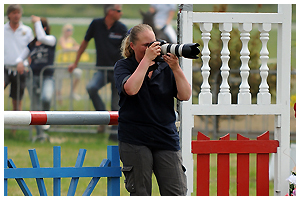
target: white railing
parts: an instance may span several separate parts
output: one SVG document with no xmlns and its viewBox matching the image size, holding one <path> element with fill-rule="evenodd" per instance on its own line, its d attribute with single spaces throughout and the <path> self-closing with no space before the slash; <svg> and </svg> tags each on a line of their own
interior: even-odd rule
<svg viewBox="0 0 300 200">
<path fill-rule="evenodd" d="M 190 6 L 183 7 L 179 16 L 180 27 L 179 31 L 181 43 L 188 43 L 193 42 L 193 23 L 199 23 L 203 41 L 202 58 L 203 64 L 201 69 L 203 81 L 199 95 L 199 100 L 198 104 L 193 104 L 191 99 L 185 102 L 182 102 L 180 107 L 181 113 L 180 117 L 181 123 L 180 131 L 182 147 L 183 161 L 187 169 L 188 183 L 188 194 L 190 195 L 193 191 L 193 159 L 191 151 L 191 143 L 192 129 L 194 126 L 194 115 L 274 115 L 274 139 L 279 141 L 280 146 L 275 157 L 274 195 L 284 196 L 288 191 L 288 184 L 285 180 L 290 174 L 289 158 L 290 136 L 290 99 L 291 53 L 291 5 L 278 5 L 278 13 L 207 13 L 193 12 Z M 223 45 L 221 53 L 221 57 L 222 65 L 220 69 L 222 81 L 218 95 L 218 102 L 213 105 L 212 100 L 211 87 L 208 80 L 210 75 L 210 70 L 209 61 L 213 55 L 211 55 L 208 44 L 213 23 L 219 24 L 219 28 L 221 32 L 221 38 Z M 228 47 L 228 41 L 231 39 L 230 32 L 237 23 L 240 34 L 240 39 L 242 46 L 240 53 L 241 64 L 240 69 L 241 82 L 239 88 L 237 104 L 232 104 L 231 99 L 230 87 L 228 83 L 228 78 L 230 74 L 230 66 L 227 65 L 230 58 L 230 53 Z M 257 98 L 257 104 L 251 104 L 251 98 L 250 87 L 248 80 L 250 71 L 249 64 L 250 54 L 248 46 L 248 42 L 250 38 L 250 32 L 255 25 L 258 25 L 262 47 L 260 53 L 260 71 L 261 81 Z M 269 39 L 269 33 L 273 24 L 277 26 L 277 60 L 276 103 L 271 105 L 271 96 L 267 80 L 269 72 L 268 64 L 269 54 L 267 47 L 267 43 Z M 190 84 L 192 85 L 192 61 L 187 59 L 182 58 L 181 63 L 182 69 Z"/>
</svg>

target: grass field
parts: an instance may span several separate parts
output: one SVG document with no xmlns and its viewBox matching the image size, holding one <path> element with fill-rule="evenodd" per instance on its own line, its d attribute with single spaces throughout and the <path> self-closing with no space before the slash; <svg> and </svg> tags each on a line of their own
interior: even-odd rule
<svg viewBox="0 0 300 200">
<path fill-rule="evenodd" d="M 51 133 L 49 134 L 51 138 L 50 142 L 40 143 L 39 142 L 31 143 L 28 139 L 28 132 L 20 130 L 16 132 L 16 136 L 14 138 L 9 131 L 5 131 L 4 141 L 4 145 L 8 147 L 8 157 L 13 159 L 17 167 L 32 167 L 29 157 L 28 150 L 34 148 L 36 149 L 39 161 L 41 167 L 49 167 L 53 166 L 53 160 L 52 156 L 53 150 L 53 146 L 61 146 L 61 167 L 70 167 L 75 165 L 76 160 L 79 149 L 87 149 L 86 158 L 83 166 L 99 166 L 103 158 L 106 158 L 106 151 L 107 145 L 117 145 L 117 143 L 108 141 L 107 135 L 77 134 Z M 95 189 L 93 195 L 101 196 L 106 194 L 106 178 L 102 178 Z M 18 187 L 15 180 L 9 180 L 8 185 L 8 195 L 22 195 L 21 191 Z M 82 178 L 79 183 L 76 195 L 82 195 L 90 180 L 87 178 Z M 35 180 L 31 179 L 27 179 L 26 181 L 33 195 L 39 195 L 36 185 Z M 69 187 L 70 179 L 66 178 L 62 180 L 62 195 L 66 195 Z M 52 194 L 52 179 L 45 179 L 48 196 Z M 121 195 L 126 195 L 124 190 Z"/>
<path fill-rule="evenodd" d="M 53 167 L 53 146 L 61 146 L 61 167 L 73 167 L 75 164 L 78 152 L 80 148 L 87 149 L 85 160 L 83 167 L 90 167 L 97 166 L 101 163 L 102 159 L 106 158 L 106 151 L 107 145 L 117 145 L 117 143 L 108 140 L 108 134 L 85 134 L 63 133 L 48 133 L 51 137 L 50 142 L 38 143 L 40 142 L 33 143 L 28 140 L 29 131 L 22 130 L 18 130 L 15 136 L 12 135 L 10 130 L 4 130 L 4 146 L 8 146 L 8 157 L 13 160 L 17 167 L 21 168 L 28 167 L 32 167 L 27 149 L 36 149 L 39 161 L 41 167 Z M 216 155 L 211 155 L 210 194 L 212 196 L 216 196 L 217 190 Z M 236 155 L 232 154 L 230 158 L 230 185 L 230 195 L 236 196 Z M 255 182 L 256 172 L 255 168 L 256 164 L 256 159 L 255 155 L 250 155 L 250 196 L 255 196 L 256 184 Z M 8 196 L 18 196 L 23 195 L 15 180 L 9 178 L 8 183 Z M 101 178 L 94 191 L 91 195 L 95 196 L 106 196 L 106 178 Z M 80 178 L 75 196 L 81 196 L 90 181 L 90 178 Z M 39 195 L 36 183 L 34 179 L 25 179 L 27 185 L 33 195 Z M 70 178 L 63 178 L 61 183 L 62 189 L 61 194 L 66 196 L 70 182 Z M 53 183 L 52 179 L 45 179 L 45 183 L 48 195 L 52 195 L 53 193 L 52 185 Z M 124 176 L 121 177 L 121 196 L 127 196 L 129 195 L 124 186 Z M 153 196 L 159 196 L 159 191 L 154 175 L 153 178 Z M 194 166 L 194 192 L 196 189 L 196 163 Z M 273 195 L 273 182 L 270 180 L 270 195 Z M 196 156 L 194 156 L 195 164 L 196 162 Z"/>
</svg>

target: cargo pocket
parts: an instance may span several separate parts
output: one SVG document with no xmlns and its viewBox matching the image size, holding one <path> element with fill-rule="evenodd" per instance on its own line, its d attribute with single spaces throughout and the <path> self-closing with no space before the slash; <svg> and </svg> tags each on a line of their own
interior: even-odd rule
<svg viewBox="0 0 300 200">
<path fill-rule="evenodd" d="M 121 170 L 123 173 L 125 177 L 124 184 L 125 182 L 125 188 L 126 188 L 128 192 L 133 193 L 137 190 L 135 188 L 134 177 L 133 170 L 133 166 L 123 166 L 122 170 Z"/>
<path fill-rule="evenodd" d="M 186 168 L 182 165 L 182 168 L 183 172 L 186 172 Z"/>
</svg>

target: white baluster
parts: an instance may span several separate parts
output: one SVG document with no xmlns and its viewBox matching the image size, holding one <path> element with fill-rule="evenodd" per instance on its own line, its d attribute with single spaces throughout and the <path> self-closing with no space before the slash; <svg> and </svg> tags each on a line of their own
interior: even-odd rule
<svg viewBox="0 0 300 200">
<path fill-rule="evenodd" d="M 260 73 L 261 79 L 261 83 L 259 87 L 259 92 L 257 95 L 257 104 L 270 104 L 271 102 L 271 95 L 269 92 L 269 87 L 267 81 L 268 73 L 269 69 L 267 65 L 267 62 L 269 58 L 269 53 L 267 47 L 267 43 L 269 39 L 269 32 L 271 29 L 271 23 L 263 23 L 259 24 L 260 38 L 262 43 L 262 47 L 260 52 L 261 56 L 260 55 L 261 62 Z"/>
<path fill-rule="evenodd" d="M 212 29 L 212 23 L 200 23 L 200 29 L 202 32 L 203 48 L 202 53 L 202 57 L 203 65 L 201 69 L 202 72 L 203 82 L 201 86 L 201 91 L 199 95 L 199 104 L 212 104 L 212 95 L 210 90 L 210 86 L 208 80 L 210 73 L 209 61 L 210 59 L 210 51 L 208 47 L 208 43 L 210 39 L 210 32 Z"/>
<path fill-rule="evenodd" d="M 232 24 L 230 23 L 220 23 L 219 28 L 219 29 L 222 33 L 221 34 L 221 39 L 223 43 L 223 47 L 221 53 L 222 67 L 220 68 L 221 72 L 222 82 L 220 86 L 220 92 L 218 95 L 218 104 L 231 104 L 231 98 L 230 87 L 228 83 L 229 71 L 230 69 L 228 65 L 228 62 L 230 58 L 230 52 L 228 48 L 228 43 L 230 39 L 230 32 L 232 29 Z"/>
<path fill-rule="evenodd" d="M 240 57 L 241 61 L 240 74 L 242 79 L 239 87 L 238 100 L 238 104 L 247 104 L 245 105 L 251 104 L 251 98 L 250 87 L 248 83 L 248 80 L 250 68 L 249 68 L 248 64 L 250 57 L 249 58 L 250 53 L 248 47 L 248 43 L 250 39 L 250 32 L 252 29 L 252 23 L 242 23 L 240 24 L 239 25 L 239 31 L 241 32 L 240 37 L 242 44 L 242 48 L 240 52 L 241 56 Z"/>
</svg>

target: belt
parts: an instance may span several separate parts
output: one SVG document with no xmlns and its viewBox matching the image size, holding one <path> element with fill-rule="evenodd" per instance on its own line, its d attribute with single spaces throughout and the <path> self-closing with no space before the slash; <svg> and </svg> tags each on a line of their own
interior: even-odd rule
<svg viewBox="0 0 300 200">
<path fill-rule="evenodd" d="M 8 70 L 8 72 L 9 76 L 12 72 L 15 77 L 17 74 L 17 66 L 15 65 L 4 65 L 4 68 Z M 26 65 L 24 70 L 27 71 L 29 70 L 27 66 Z"/>
</svg>

